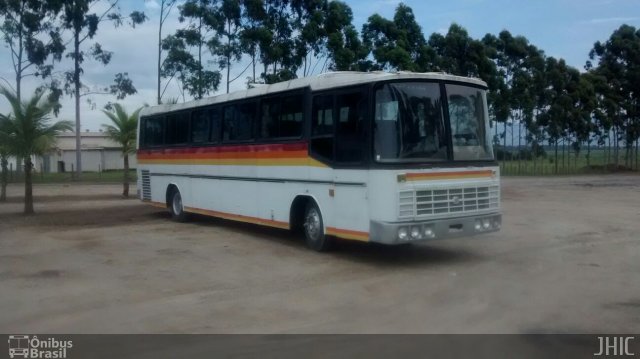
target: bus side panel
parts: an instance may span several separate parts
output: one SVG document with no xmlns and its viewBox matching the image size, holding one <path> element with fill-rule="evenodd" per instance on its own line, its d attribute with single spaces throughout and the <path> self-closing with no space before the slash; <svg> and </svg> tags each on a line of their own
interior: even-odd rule
<svg viewBox="0 0 640 359">
<path fill-rule="evenodd" d="M 309 177 L 308 168 L 305 166 L 259 166 L 257 170 L 258 178 L 257 202 L 258 216 L 265 220 L 265 224 L 276 227 L 285 228 L 289 228 L 290 212 L 293 201 L 298 194 L 305 194 L 308 186 L 306 182 Z M 289 179 L 287 181 L 277 180 L 275 179 Z"/>
<path fill-rule="evenodd" d="M 187 174 L 185 166 L 180 166 L 148 165 L 144 168 L 150 171 L 151 195 L 151 201 L 157 204 L 166 204 L 167 198 L 167 191 L 170 185 L 175 185 L 180 192 L 184 205 L 187 206 L 191 203 L 191 188 L 189 178 L 185 175 Z"/>
<path fill-rule="evenodd" d="M 327 224 L 328 232 L 339 237 L 348 239 L 366 241 L 368 240 L 369 226 L 369 217 L 367 197 L 367 182 L 368 170 L 334 170 L 334 180 L 333 195 L 331 199 L 333 210 L 333 219 L 332 223 Z"/>
<path fill-rule="evenodd" d="M 219 215 L 223 217 L 227 215 L 244 216 L 253 218 L 257 216 L 257 193 L 258 185 L 255 179 L 256 171 L 255 166 L 193 165 L 191 177 L 193 201 L 191 207 L 196 210 L 202 210 L 221 213 L 206 213 L 202 214 Z"/>
</svg>

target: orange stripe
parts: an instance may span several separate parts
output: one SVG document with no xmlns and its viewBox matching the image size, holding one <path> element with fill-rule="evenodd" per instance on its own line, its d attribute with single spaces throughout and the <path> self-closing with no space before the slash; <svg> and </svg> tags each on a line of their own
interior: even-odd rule
<svg viewBox="0 0 640 359">
<path fill-rule="evenodd" d="M 222 218 L 230 220 L 250 223 L 269 226 L 284 229 L 289 229 L 289 224 L 285 222 L 264 219 L 255 217 L 240 215 L 217 211 L 201 209 L 192 207 L 185 207 L 185 211 L 188 212 L 211 216 Z"/>
<path fill-rule="evenodd" d="M 144 201 L 142 202 L 147 203 L 154 207 L 156 207 L 166 209 L 167 207 L 168 206 L 164 203 L 152 201 Z"/>
<path fill-rule="evenodd" d="M 354 240 L 361 241 L 369 241 L 369 233 L 351 230 L 342 229 L 331 227 L 327 227 L 327 234 L 335 236 L 341 238 Z"/>
<path fill-rule="evenodd" d="M 494 171 L 490 170 L 480 170 L 478 171 L 449 172 L 442 172 L 420 173 L 408 173 L 405 175 L 407 181 L 430 180 L 450 179 L 463 178 L 483 178 L 490 177 L 494 176 Z"/>
<path fill-rule="evenodd" d="M 230 220 L 255 224 L 262 225 L 284 229 L 289 229 L 289 224 L 285 222 L 264 219 L 256 217 L 240 215 L 217 211 L 201 209 L 192 207 L 185 207 L 185 211 L 187 212 L 222 218 Z M 370 233 L 331 227 L 327 227 L 327 234 L 330 235 L 345 239 L 363 241 L 368 241 Z M 166 208 L 166 204 L 152 201 L 143 201 L 155 207 Z"/>
</svg>

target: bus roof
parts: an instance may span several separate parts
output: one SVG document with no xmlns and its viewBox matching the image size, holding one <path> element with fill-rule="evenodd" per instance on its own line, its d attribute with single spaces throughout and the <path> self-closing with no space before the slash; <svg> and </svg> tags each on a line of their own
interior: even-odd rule
<svg viewBox="0 0 640 359">
<path fill-rule="evenodd" d="M 155 114 L 175 111 L 254 97 L 308 87 L 313 91 L 324 90 L 374 82 L 401 79 L 418 79 L 463 82 L 478 86 L 487 87 L 486 83 L 479 79 L 452 75 L 444 73 L 385 72 L 376 71 L 374 72 L 333 72 L 266 85 L 258 85 L 253 88 L 214 96 L 178 104 L 167 104 L 147 107 L 142 110 L 140 116 L 146 116 Z"/>
</svg>

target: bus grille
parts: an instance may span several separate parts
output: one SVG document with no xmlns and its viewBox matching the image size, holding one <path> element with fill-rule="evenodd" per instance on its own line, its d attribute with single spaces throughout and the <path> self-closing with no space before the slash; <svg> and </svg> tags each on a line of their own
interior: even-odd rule
<svg viewBox="0 0 640 359">
<path fill-rule="evenodd" d="M 150 201 L 151 199 L 151 191 L 150 174 L 148 170 L 141 170 L 141 174 L 142 194 L 142 200 L 146 201 Z"/>
<path fill-rule="evenodd" d="M 499 208 L 499 186 L 480 186 L 476 187 L 466 187 L 439 189 L 440 188 L 401 191 L 399 194 L 399 218 L 406 218 L 432 215 L 459 214 L 464 214 L 485 211 Z"/>
</svg>

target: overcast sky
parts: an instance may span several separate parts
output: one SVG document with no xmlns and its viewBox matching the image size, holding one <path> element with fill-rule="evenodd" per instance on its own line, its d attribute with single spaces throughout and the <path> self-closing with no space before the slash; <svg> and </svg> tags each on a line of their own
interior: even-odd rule
<svg viewBox="0 0 640 359">
<path fill-rule="evenodd" d="M 594 41 L 605 41 L 613 31 L 624 23 L 640 28 L 640 0 L 449 0 L 443 1 L 405 0 L 406 4 L 412 7 L 426 37 L 435 32 L 445 32 L 451 23 L 457 23 L 466 28 L 472 37 L 479 38 L 488 33 L 496 34 L 505 28 L 515 35 L 523 35 L 549 55 L 563 58 L 570 64 L 582 70 Z M 127 71 L 139 93 L 121 101 L 130 111 L 145 104 L 155 104 L 156 92 L 157 30 L 159 14 L 158 0 L 121 0 L 120 4 L 123 14 L 135 9 L 144 11 L 150 20 L 134 29 L 125 26 L 114 28 L 107 24 L 102 24 L 94 40 L 101 43 L 106 50 L 113 51 L 112 62 L 106 67 L 91 61 L 85 62 L 83 80 L 88 86 L 107 85 L 113 81 L 114 74 Z M 399 0 L 345 0 L 353 9 L 355 24 L 359 30 L 369 16 L 376 12 L 388 18 L 392 17 Z M 94 110 L 83 98 L 82 107 L 82 128 L 94 131 L 99 129 L 106 117 L 99 110 L 106 102 L 116 100 L 109 96 L 92 96 L 97 105 Z M 8 48 L 3 47 L 0 53 L 0 77 L 6 79 L 13 85 L 14 80 Z M 66 96 L 62 102 L 63 107 L 59 118 L 74 120 L 73 99 Z M 164 28 L 165 35 L 174 31 L 180 26 L 175 9 Z M 29 95 L 37 85 L 37 79 L 29 78 L 23 84 L 23 93 Z M 164 98 L 179 96 L 178 89 L 171 83 Z M 248 64 L 246 60 L 232 68 L 232 79 Z M 232 86 L 232 90 L 245 88 L 243 74 Z M 71 68 L 70 62 L 59 63 L 56 70 L 63 71 Z M 9 113 L 8 104 L 0 99 L 0 113 Z"/>
</svg>

